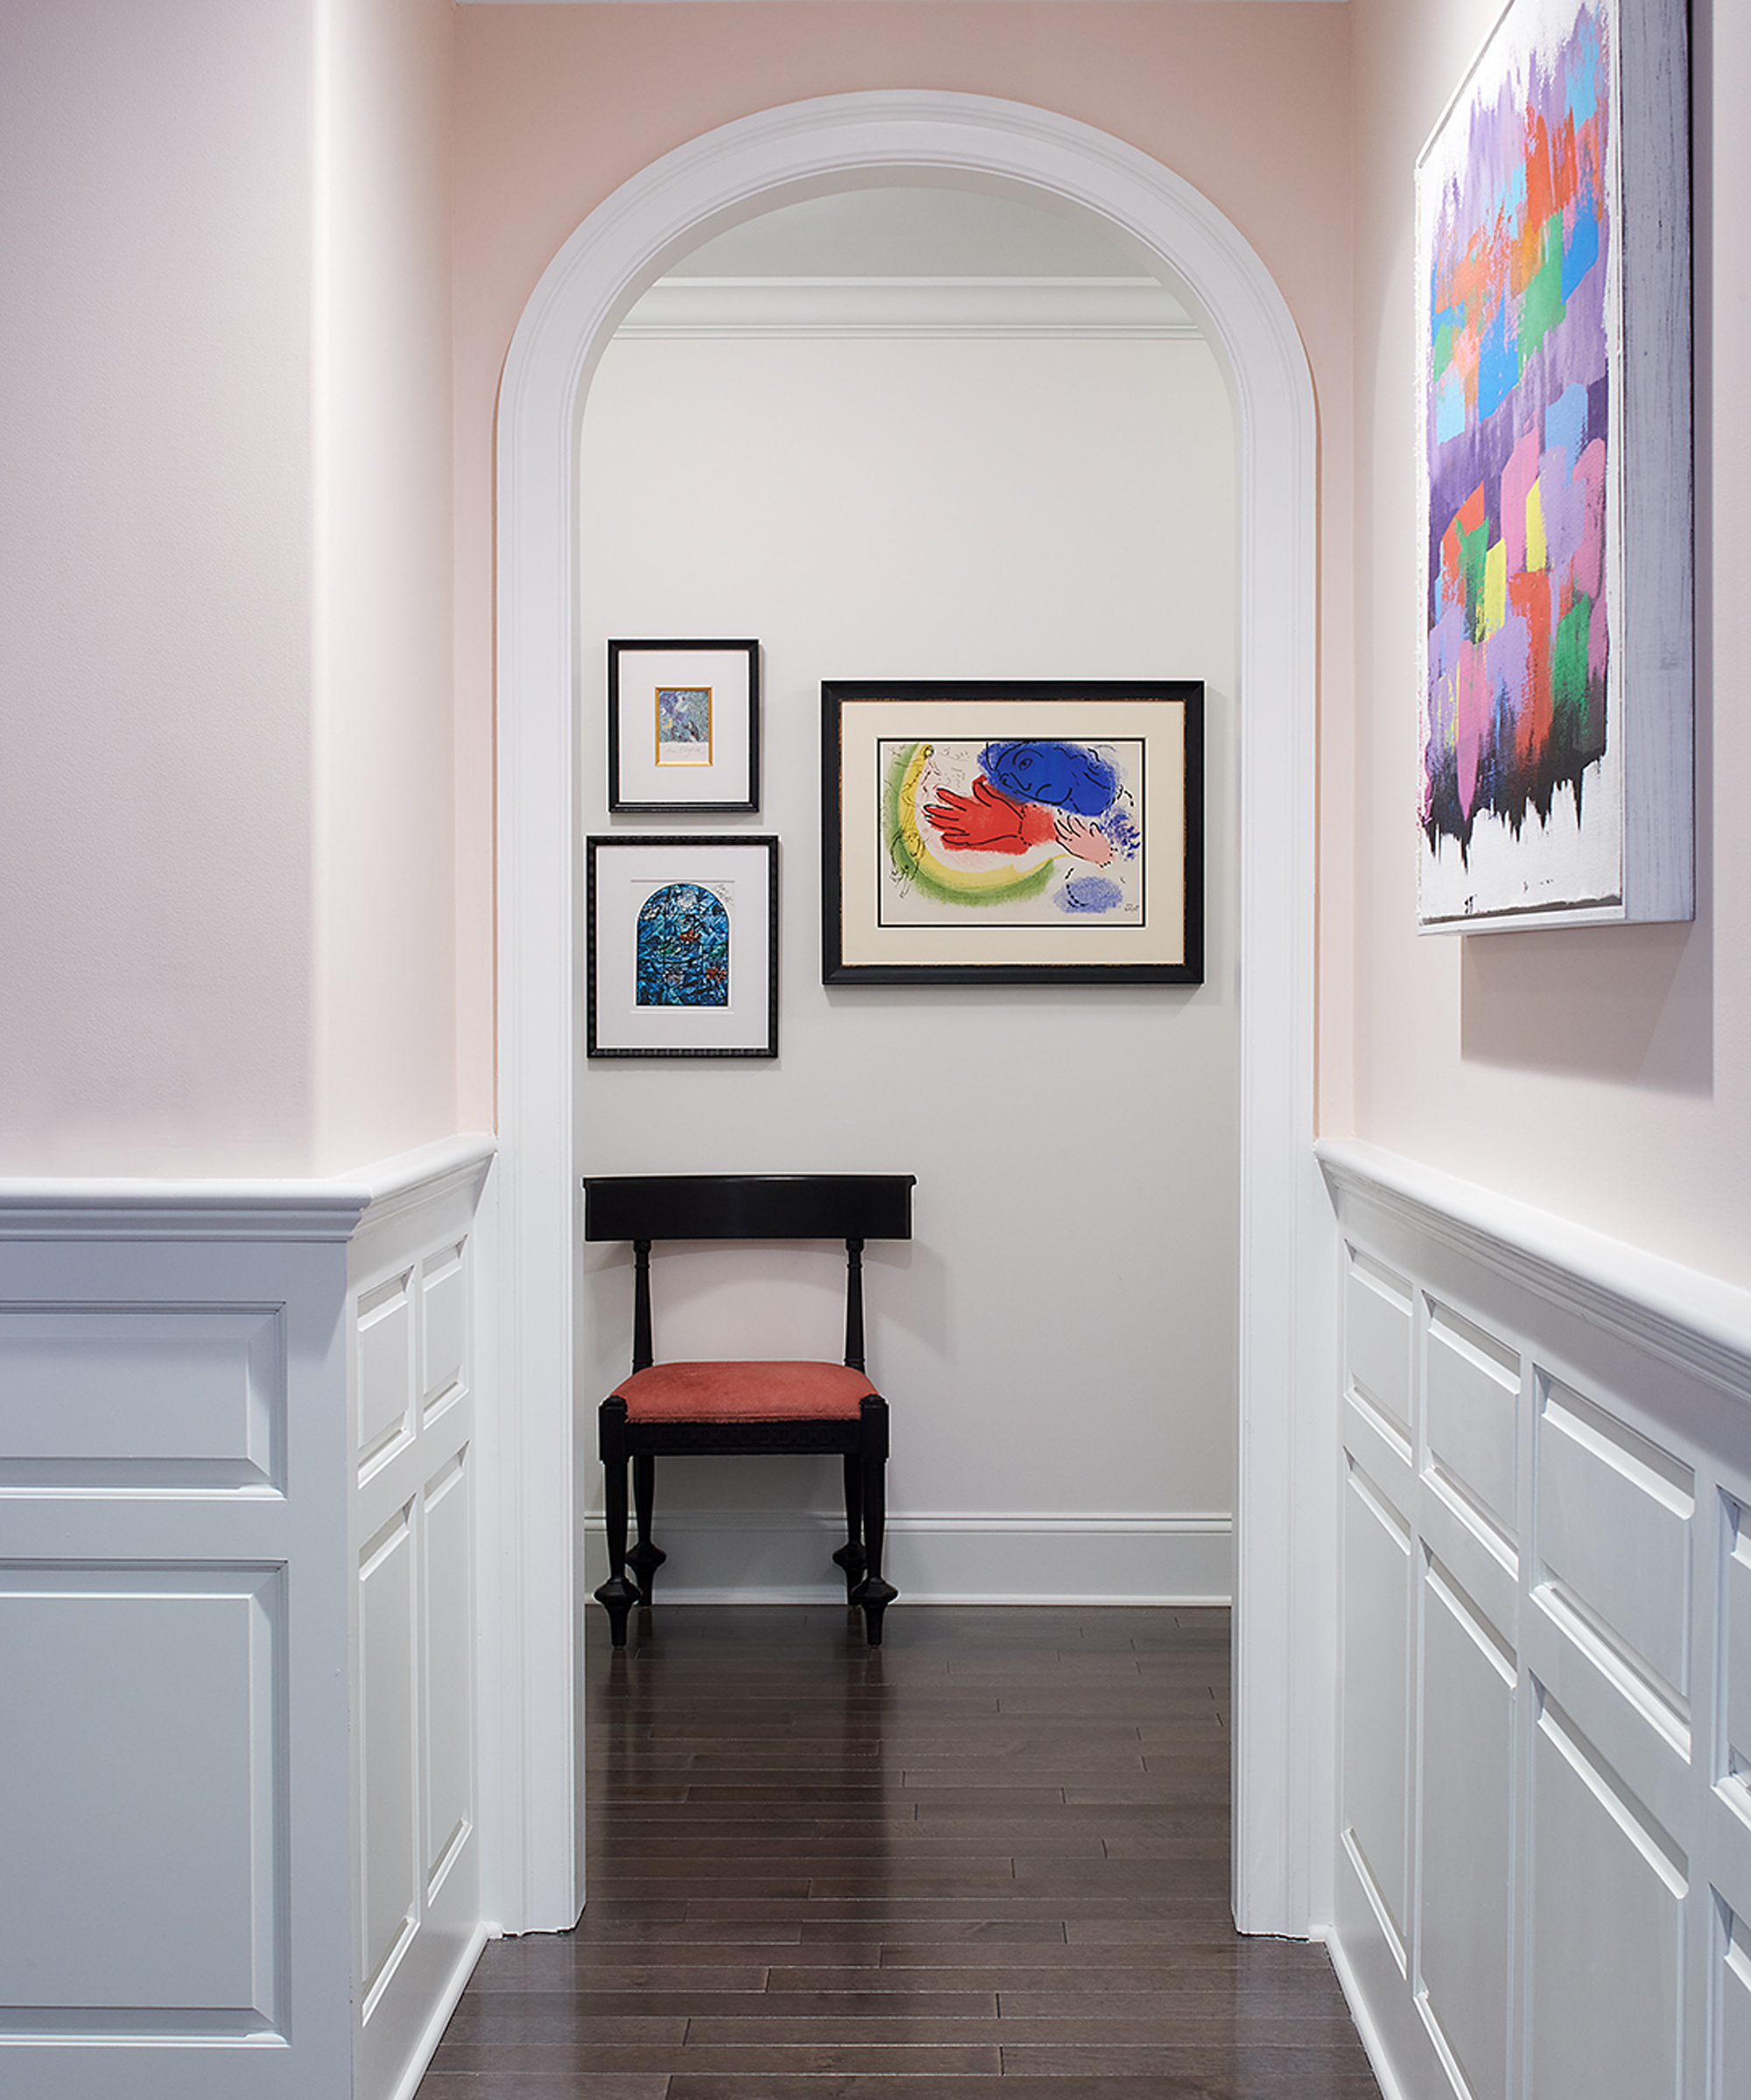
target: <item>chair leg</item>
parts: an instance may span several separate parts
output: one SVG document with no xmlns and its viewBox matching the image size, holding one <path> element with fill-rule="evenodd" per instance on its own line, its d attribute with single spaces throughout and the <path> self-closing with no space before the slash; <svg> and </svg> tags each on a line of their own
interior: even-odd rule
<svg viewBox="0 0 1751 2100">
<path fill-rule="evenodd" d="M 656 1570 L 668 1558 L 665 1551 L 652 1543 L 650 1537 L 654 1504 L 655 1457 L 643 1453 L 632 1458 L 633 1493 L 636 1521 L 636 1543 L 626 1556 L 637 1584 L 640 1602 L 648 1608 L 652 1601 L 652 1583 Z"/>
<path fill-rule="evenodd" d="M 609 1566 L 608 1578 L 594 1593 L 609 1615 L 612 1647 L 622 1649 L 626 1644 L 626 1626 L 629 1613 L 640 1597 L 636 1586 L 626 1579 L 628 1507 L 624 1439 L 625 1402 L 610 1400 L 603 1404 L 600 1415 L 601 1450 L 605 1478 L 605 1524 Z"/>
<path fill-rule="evenodd" d="M 847 1607 L 852 1607 L 855 1589 L 864 1576 L 866 1565 L 863 1544 L 863 1502 L 861 1456 L 847 1452 L 843 1460 L 844 1489 L 847 1542 L 832 1556 L 833 1562 L 842 1570 L 846 1579 Z"/>
<path fill-rule="evenodd" d="M 882 1577 L 881 1567 L 885 1521 L 885 1463 L 888 1448 L 888 1424 L 886 1403 L 873 1394 L 862 1402 L 863 1436 L 860 1460 L 866 1573 L 853 1591 L 850 1601 L 863 1610 L 868 1647 L 881 1646 L 883 1614 L 899 1592 Z"/>
</svg>

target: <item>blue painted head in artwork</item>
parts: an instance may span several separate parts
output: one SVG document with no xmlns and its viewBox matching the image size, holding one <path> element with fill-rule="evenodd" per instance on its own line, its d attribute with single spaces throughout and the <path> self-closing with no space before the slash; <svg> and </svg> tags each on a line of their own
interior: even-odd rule
<svg viewBox="0 0 1751 2100">
<path fill-rule="evenodd" d="M 1021 741 L 990 743 L 981 751 L 980 763 L 986 776 L 1004 792 L 1018 799 L 1039 803 L 1086 818 L 1099 817 L 1112 803 L 1119 787 L 1116 768 L 1089 748 L 1058 741 Z"/>
</svg>

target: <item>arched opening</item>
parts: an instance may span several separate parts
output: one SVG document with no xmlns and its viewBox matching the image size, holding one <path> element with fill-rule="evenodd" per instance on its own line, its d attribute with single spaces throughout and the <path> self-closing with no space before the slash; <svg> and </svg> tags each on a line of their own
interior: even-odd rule
<svg viewBox="0 0 1751 2100">
<path fill-rule="evenodd" d="M 591 373 L 622 315 L 672 260 L 708 235 L 782 203 L 837 189 L 910 180 L 1043 197 L 1086 214 L 1175 288 L 1201 323 L 1230 381 L 1240 447 L 1241 1225 L 1234 1891 L 1237 1921 L 1245 1930 L 1303 1933 L 1325 1915 L 1314 1867 L 1328 1695 L 1324 1542 L 1330 1522 L 1315 1461 L 1322 1380 L 1319 1196 L 1311 1153 L 1315 427 L 1308 369 L 1287 309 L 1255 256 L 1223 217 L 1170 172 L 1103 134 L 1036 109 L 946 94 L 883 93 L 829 98 L 752 116 L 678 150 L 622 186 L 568 241 L 530 302 L 507 363 L 499 419 L 501 1307 L 499 1496 L 492 1514 L 500 1634 L 489 1701 L 503 1730 L 489 1782 L 501 1806 L 499 1918 L 512 1929 L 568 1926 L 580 1900 L 577 1514 L 591 1450 L 572 1423 L 577 1205 L 572 1169 L 573 1062 L 580 1036 L 573 971 L 578 831 L 573 805 L 573 719 L 577 676 L 574 523 L 578 423 Z"/>
<path fill-rule="evenodd" d="M 1191 1605 L 1229 1595 L 1235 1401 L 1238 1153 L 1234 783 L 1235 453 L 1230 400 L 1216 357 L 1169 291 L 1076 216 L 987 193 L 915 185 L 843 190 L 765 213 L 696 248 L 637 302 L 596 368 L 581 421 L 579 498 L 579 824 L 623 846 L 675 832 L 776 838 L 782 888 L 777 1060 L 584 1057 L 577 1066 L 575 1172 L 916 1171 L 915 1240 L 868 1249 L 870 1367 L 895 1408 L 886 1569 L 907 1604 Z M 1203 791 L 1201 982 L 825 983 L 820 901 L 834 830 L 822 809 L 823 682 L 855 678 L 1105 680 L 1149 674 L 1200 682 Z M 657 1492 L 665 1599 L 824 1605 L 843 1521 L 840 1471 L 830 1457 L 665 1460 Z M 1013 911 L 1049 940 L 1104 882 L 1150 928 L 1123 885 L 1161 866 L 1166 772 L 1123 788 L 1120 820 L 1081 856 L 1037 835 L 1013 860 L 948 844 L 928 815 L 937 778 L 957 797 L 979 780 L 1023 794 L 996 746 L 945 753 L 939 739 L 911 757 L 912 819 L 939 842 L 921 883 L 890 901 L 924 918 L 967 876 L 970 903 L 949 938 L 986 940 L 994 873 L 1024 886 Z M 658 1355 L 835 1356 L 843 1320 L 842 1261 L 826 1245 L 747 1254 L 733 1283 L 720 1255 L 664 1247 L 658 1255 Z M 612 642 L 687 633 L 760 637 L 759 806 L 688 818 L 704 772 L 679 769 L 626 711 L 635 677 L 721 679 L 739 667 L 715 650 L 656 657 Z M 580 1390 L 607 1393 L 625 1374 L 629 1254 L 616 1243 L 584 1249 Z M 608 1576 L 600 1480 L 583 1513 L 591 1591 Z M 708 713 L 724 763 L 747 764 L 722 685 Z M 596 852 L 597 1000 L 604 998 L 608 890 Z M 605 741 L 611 681 L 621 705 L 615 794 Z"/>
</svg>

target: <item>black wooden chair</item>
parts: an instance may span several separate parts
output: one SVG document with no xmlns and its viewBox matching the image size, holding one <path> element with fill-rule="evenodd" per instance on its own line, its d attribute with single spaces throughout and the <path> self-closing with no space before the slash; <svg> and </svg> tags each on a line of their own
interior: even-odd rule
<svg viewBox="0 0 1751 2100">
<path fill-rule="evenodd" d="M 650 1605 L 653 1577 L 667 1556 L 650 1541 L 656 1457 L 665 1454 L 839 1453 L 843 1458 L 847 1543 L 832 1556 L 846 1579 L 847 1605 L 863 1612 L 868 1646 L 880 1645 L 883 1612 L 898 1593 L 882 1574 L 889 1408 L 865 1373 L 861 1255 L 867 1239 L 910 1239 L 911 1176 L 805 1175 L 768 1176 L 703 1175 L 585 1178 L 585 1239 L 631 1240 L 636 1253 L 632 1373 L 600 1407 L 600 1449 L 605 1473 L 608 1579 L 594 1593 L 609 1613 L 614 1647 L 625 1645 L 627 1619 L 634 1605 Z M 820 1240 L 843 1238 L 848 1256 L 844 1365 L 796 1360 L 654 1363 L 649 1256 L 652 1240 Z M 627 1460 L 631 1460 L 637 1542 L 628 1550 Z"/>
</svg>

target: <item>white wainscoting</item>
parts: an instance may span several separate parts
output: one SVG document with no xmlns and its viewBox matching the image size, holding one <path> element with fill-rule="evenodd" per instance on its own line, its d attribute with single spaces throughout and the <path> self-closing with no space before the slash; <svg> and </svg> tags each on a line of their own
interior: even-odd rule
<svg viewBox="0 0 1751 2100">
<path fill-rule="evenodd" d="M 416 1182 L 397 1175 L 379 1187 L 348 1248 L 348 1394 L 355 1858 L 354 2100 L 408 2100 L 483 1943 L 475 1670 L 476 1405 L 474 1329 L 476 1210 L 489 1159 L 478 1145 L 433 1163 Z"/>
<path fill-rule="evenodd" d="M 1341 1451 L 1342 1710 L 1334 1955 L 1387 2094 L 1425 2100 L 1719 2100 L 1751 2091 L 1751 1295 L 1362 1145 L 1319 1148 L 1347 1247 Z"/>
<path fill-rule="evenodd" d="M 907 1604 L 1149 1605 L 1227 1605 L 1233 1596 L 1232 1519 L 1227 1515 L 889 1514 L 883 1566 Z M 656 1602 L 826 1604 L 844 1599 L 844 1584 L 831 1565 L 831 1554 L 845 1542 L 843 1512 L 815 1510 L 663 1511 L 659 1485 L 654 1533 L 670 1557 L 657 1578 Z M 592 1591 L 608 1573 L 602 1517 L 597 1511 L 585 1519 L 585 1582 Z"/>
<path fill-rule="evenodd" d="M 0 1183 L 0 2091 L 33 2100 L 383 2100 L 408 2093 L 480 1943 L 472 1666 L 470 1237 L 491 1141 L 454 1141 L 341 1183 Z M 390 1306 L 390 1280 L 402 1279 L 405 1317 Z"/>
</svg>

